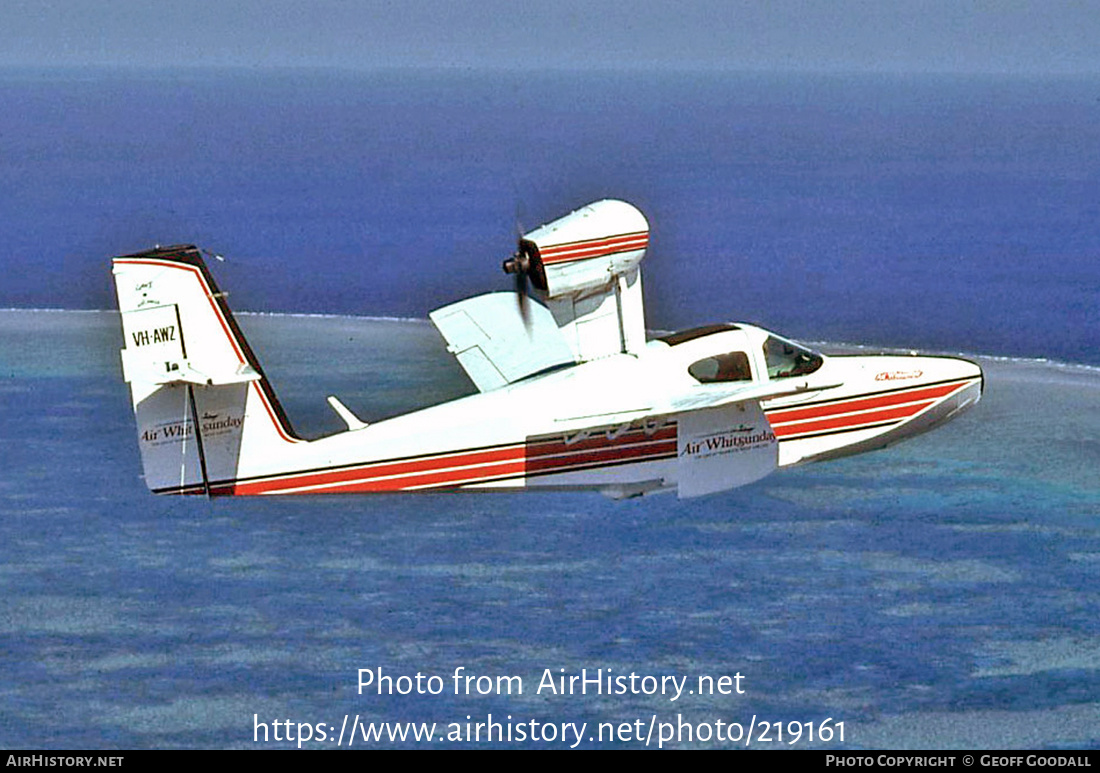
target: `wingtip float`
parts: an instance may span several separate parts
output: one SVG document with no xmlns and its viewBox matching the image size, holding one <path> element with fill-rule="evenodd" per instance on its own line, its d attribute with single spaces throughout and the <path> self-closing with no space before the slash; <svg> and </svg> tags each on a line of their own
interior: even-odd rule
<svg viewBox="0 0 1100 773">
<path fill-rule="evenodd" d="M 952 357 L 865 355 L 827 356 L 750 324 L 718 324 L 646 340 L 640 268 L 650 238 L 646 217 L 629 203 L 604 199 L 521 236 L 517 252 L 503 264 L 517 279 L 516 293 L 490 293 L 451 304 L 428 315 L 480 393 L 377 423 L 366 423 L 335 399 L 330 401 L 348 430 L 312 441 L 297 437 L 197 248 L 189 245 L 162 247 L 113 259 L 124 337 L 123 374 L 130 385 L 146 482 L 154 493 L 222 495 L 323 494 L 457 490 L 594 490 L 618 499 L 669 490 L 687 498 L 726 490 L 755 481 L 782 467 L 877 449 L 936 427 L 980 400 L 984 375 L 975 363 Z"/>
</svg>

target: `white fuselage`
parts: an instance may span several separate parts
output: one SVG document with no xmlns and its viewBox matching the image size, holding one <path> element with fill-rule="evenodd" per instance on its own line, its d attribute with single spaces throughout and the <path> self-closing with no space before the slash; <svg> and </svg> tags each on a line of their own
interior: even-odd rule
<svg viewBox="0 0 1100 773">
<path fill-rule="evenodd" d="M 770 333 L 750 325 L 740 325 L 671 345 L 661 340 L 650 341 L 641 354 L 620 354 L 534 376 L 497 389 L 313 441 L 285 439 L 268 453 L 242 454 L 235 481 L 214 481 L 215 493 L 256 494 L 314 494 L 449 489 L 596 489 L 618 497 L 676 488 L 679 467 L 675 411 L 667 408 L 722 386 L 700 382 L 688 369 L 711 355 L 744 354 L 752 373 L 741 373 L 737 383 L 791 385 L 791 394 L 761 403 L 779 444 L 779 466 L 846 455 L 881 447 L 932 428 L 980 399 L 983 378 L 979 366 L 959 358 L 885 355 L 826 356 L 806 375 L 778 375 L 764 353 Z"/>
</svg>

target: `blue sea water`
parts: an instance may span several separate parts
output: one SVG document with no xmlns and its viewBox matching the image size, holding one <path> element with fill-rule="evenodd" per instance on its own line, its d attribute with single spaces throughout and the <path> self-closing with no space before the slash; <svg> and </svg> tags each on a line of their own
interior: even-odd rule
<svg viewBox="0 0 1100 773">
<path fill-rule="evenodd" d="M 671 723 L 844 722 L 844 748 L 1056 748 L 1094 746 L 1100 741 L 1100 608 L 1096 591 L 1100 561 L 1100 370 L 1079 366 L 983 359 L 989 386 L 980 406 L 941 429 L 882 452 L 778 473 L 751 487 L 683 503 L 670 496 L 614 503 L 595 494 L 433 495 L 206 500 L 152 497 L 141 480 L 134 425 L 115 354 L 121 344 L 117 315 L 109 312 L 1 311 L 0 441 L 5 449 L 5 475 L 0 481 L 0 745 L 10 748 L 255 747 L 254 723 L 290 720 L 340 728 L 344 715 L 364 721 L 463 723 L 511 717 L 517 722 Z M 470 388 L 428 323 L 261 314 L 240 319 L 292 418 L 305 432 L 325 431 L 332 391 L 367 420 L 452 397 Z M 556 695 L 535 691 L 546 669 L 578 675 L 582 668 L 662 676 L 743 676 L 743 696 Z M 447 688 L 442 696 L 357 694 L 358 668 L 383 669 L 384 675 L 441 675 Z M 523 695 L 455 697 L 450 678 L 459 665 L 472 675 L 521 676 Z M 640 747 L 641 741 L 604 741 L 581 745 Z M 496 746 L 557 747 L 559 743 L 497 742 Z M 710 739 L 671 746 L 739 746 Z"/>
<path fill-rule="evenodd" d="M 988 385 L 980 406 L 939 430 L 883 452 L 782 472 L 744 489 L 688 502 L 665 497 L 613 503 L 594 495 L 439 495 L 201 501 L 150 497 L 143 485 L 128 397 L 118 370 L 118 315 L 101 311 L 0 311 L 0 579 L 0 747 L 253 747 L 254 718 L 335 725 L 346 715 L 368 721 L 484 722 L 486 715 L 544 722 L 724 721 L 845 722 L 845 748 L 1095 747 L 1100 739 L 1100 636 L 1096 589 L 1100 558 L 1100 349 L 1097 196 L 1100 189 L 1100 81 L 682 75 L 7 72 L 0 80 L 0 307 L 112 308 L 107 258 L 157 243 L 196 242 L 228 257 L 212 264 L 235 309 L 331 315 L 245 314 L 240 320 L 297 427 L 313 436 L 340 428 L 323 397 L 335 393 L 368 421 L 451 398 L 471 388 L 428 323 L 347 316 L 423 317 L 434 306 L 508 283 L 498 271 L 520 221 L 529 226 L 603 195 L 633 200 L 651 217 L 654 239 L 644 270 L 650 327 L 671 328 L 728 318 L 755 320 L 802 339 L 980 354 Z M 745 695 L 557 696 L 534 691 L 545 668 L 684 676 L 743 674 Z M 448 677 L 461 665 L 471 674 L 522 676 L 522 696 L 358 696 L 357 668 Z M 696 739 L 672 746 L 730 746 Z"/>
<path fill-rule="evenodd" d="M 110 255 L 176 242 L 192 242 L 229 257 L 222 274 L 238 309 L 415 317 L 462 296 L 509 286 L 498 265 L 512 251 L 517 221 L 529 229 L 599 197 L 619 197 L 639 205 L 651 219 L 654 240 L 645 266 L 650 327 L 668 329 L 727 319 L 755 321 L 804 338 L 1100 363 L 1100 78 L 905 77 L 646 73 L 340 72 L 8 72 L 0 78 L 0 262 L 9 269 L 0 292 L 0 307 L 112 308 L 112 292 L 103 266 Z"/>
</svg>

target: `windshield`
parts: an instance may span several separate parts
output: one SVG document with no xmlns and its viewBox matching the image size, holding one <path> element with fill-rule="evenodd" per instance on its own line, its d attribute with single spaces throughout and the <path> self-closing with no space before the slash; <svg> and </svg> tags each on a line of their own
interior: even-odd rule
<svg viewBox="0 0 1100 773">
<path fill-rule="evenodd" d="M 821 356 L 813 351 L 776 336 L 769 336 L 763 347 L 769 377 L 773 379 L 805 375 L 812 373 L 822 366 L 823 360 Z"/>
</svg>

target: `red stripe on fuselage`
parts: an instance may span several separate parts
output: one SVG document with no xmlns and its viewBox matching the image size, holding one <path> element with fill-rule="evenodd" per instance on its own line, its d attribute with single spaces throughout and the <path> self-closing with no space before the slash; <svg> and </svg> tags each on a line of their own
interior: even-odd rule
<svg viewBox="0 0 1100 773">
<path fill-rule="evenodd" d="M 880 424 L 884 422 L 907 419 L 933 404 L 934 400 L 893 408 L 866 412 L 809 422 L 779 426 L 772 425 L 777 438 L 782 439 L 789 436 L 806 434 L 841 429 L 856 429 L 864 425 Z"/>
<path fill-rule="evenodd" d="M 494 479 L 569 471 L 573 468 L 617 464 L 630 460 L 642 461 L 676 452 L 676 428 L 673 424 L 647 436 L 642 430 L 634 430 L 612 440 L 601 434 L 568 445 L 561 440 L 548 438 L 527 443 L 489 449 L 451 453 L 413 459 L 388 461 L 346 468 L 322 470 L 238 483 L 234 487 L 234 493 L 244 495 L 288 493 L 344 493 L 393 491 L 417 488 L 447 488 Z"/>
<path fill-rule="evenodd" d="M 872 395 L 840 401 L 828 404 L 801 408 L 796 407 L 771 409 L 766 412 L 769 422 L 774 426 L 808 419 L 869 410 L 925 400 L 932 400 L 947 396 L 966 384 L 952 383 L 923 388 L 917 387 L 909 390 L 881 395 Z"/>
<path fill-rule="evenodd" d="M 376 479 L 356 481 L 315 490 L 309 490 L 293 493 L 360 493 L 394 491 L 422 488 L 454 487 L 461 484 L 502 477 L 522 476 L 525 470 L 525 460 L 521 458 L 472 469 L 460 470 L 449 469 L 396 478 Z"/>
<path fill-rule="evenodd" d="M 824 405 L 776 409 L 765 412 L 778 439 L 792 439 L 796 436 L 825 432 L 855 430 L 872 425 L 896 423 L 913 417 L 940 401 L 973 383 L 973 378 L 954 382 L 926 387 L 915 387 L 905 390 L 838 401 Z"/>
<path fill-rule="evenodd" d="M 516 444 L 503 447 L 478 451 L 450 453 L 432 457 L 382 462 L 337 469 L 320 470 L 306 473 L 287 475 L 265 480 L 239 483 L 236 487 L 237 494 L 264 494 L 305 487 L 323 487 L 327 489 L 335 487 L 377 484 L 377 488 L 365 489 L 382 491 L 403 488 L 410 484 L 406 480 L 447 471 L 456 474 L 455 468 L 468 468 L 472 466 L 523 462 L 523 445 Z M 458 475 L 469 474 L 465 470 Z"/>
</svg>

